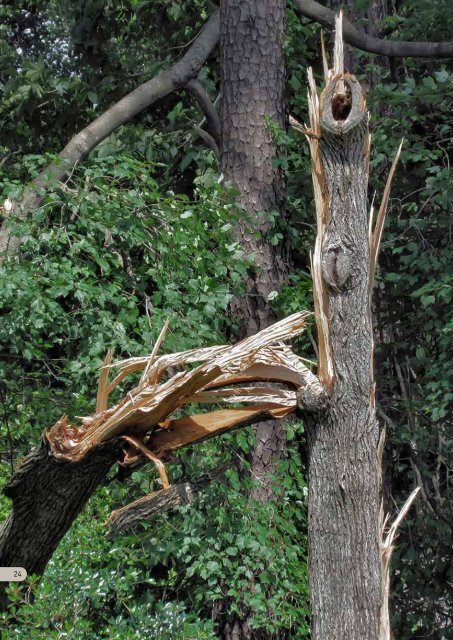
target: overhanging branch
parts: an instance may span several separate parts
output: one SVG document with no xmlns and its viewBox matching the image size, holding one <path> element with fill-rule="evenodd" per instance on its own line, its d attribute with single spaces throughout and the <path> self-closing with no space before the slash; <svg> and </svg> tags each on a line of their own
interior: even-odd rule
<svg viewBox="0 0 453 640">
<path fill-rule="evenodd" d="M 118 128 L 168 94 L 185 86 L 187 82 L 196 77 L 208 57 L 218 42 L 219 36 L 219 13 L 217 9 L 209 19 L 197 38 L 183 57 L 169 68 L 138 87 L 116 103 L 71 139 L 61 152 L 55 161 L 49 164 L 30 185 L 25 192 L 20 202 L 15 203 L 10 216 L 20 220 L 25 220 L 29 211 L 38 208 L 43 200 L 39 193 L 48 188 L 51 184 L 63 180 L 73 167 L 85 159 L 93 149 Z M 21 238 L 12 235 L 7 221 L 0 229 L 0 263 L 6 253 L 13 254 L 19 249 Z"/>
<path fill-rule="evenodd" d="M 453 58 L 453 42 L 417 42 L 384 40 L 367 34 L 356 27 L 343 17 L 343 35 L 344 41 L 353 46 L 368 52 L 393 57 L 400 57 Z M 313 0 L 293 0 L 296 12 L 319 23 L 326 28 L 332 31 L 335 27 L 335 12 Z"/>
</svg>

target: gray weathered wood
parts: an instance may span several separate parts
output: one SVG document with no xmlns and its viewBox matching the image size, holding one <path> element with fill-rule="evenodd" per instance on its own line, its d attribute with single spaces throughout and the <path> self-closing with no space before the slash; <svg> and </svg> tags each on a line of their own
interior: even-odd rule
<svg viewBox="0 0 453 640">
<path fill-rule="evenodd" d="M 347 76 L 344 80 L 332 79 L 321 97 L 320 127 L 321 131 L 320 151 L 325 184 L 328 196 L 328 221 L 322 248 L 322 271 L 328 295 L 330 338 L 334 364 L 333 390 L 325 405 L 305 413 L 309 443 L 309 520 L 310 578 L 312 598 L 312 640 L 377 640 L 380 600 L 380 574 L 378 538 L 378 489 L 376 456 L 378 433 L 374 404 L 374 386 L 372 366 L 373 344 L 368 288 L 369 284 L 369 242 L 368 235 L 366 141 L 368 119 L 360 86 L 355 77 Z"/>
</svg>

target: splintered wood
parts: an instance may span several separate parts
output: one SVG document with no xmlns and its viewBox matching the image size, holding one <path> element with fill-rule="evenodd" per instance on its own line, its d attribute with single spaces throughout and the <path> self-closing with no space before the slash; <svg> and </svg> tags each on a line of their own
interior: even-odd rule
<svg viewBox="0 0 453 640">
<path fill-rule="evenodd" d="M 101 443 L 122 437 L 135 447 L 135 454 L 147 457 L 155 462 L 164 485 L 168 483 L 165 472 L 157 463 L 172 451 L 214 436 L 241 425 L 253 423 L 262 418 L 280 418 L 296 410 L 296 391 L 303 386 L 312 384 L 316 378 L 303 362 L 284 342 L 294 338 L 304 331 L 309 311 L 295 314 L 232 346 L 217 346 L 158 356 L 158 350 L 164 340 L 168 322 L 163 329 L 150 356 L 113 362 L 109 353 L 101 370 L 97 399 L 97 412 L 92 416 L 81 418 L 78 424 L 70 426 L 67 416 L 63 416 L 45 435 L 55 457 L 71 461 L 79 461 Z M 139 385 L 127 392 L 118 404 L 108 407 L 109 397 L 113 390 L 130 375 L 143 371 Z M 242 404 L 247 406 L 233 407 L 191 415 L 189 405 L 203 405 Z M 269 381 L 288 384 L 288 388 L 280 389 L 267 385 Z M 115 369 L 117 374 L 109 383 L 109 373 Z M 187 411 L 185 416 L 171 417 L 176 412 Z"/>
</svg>

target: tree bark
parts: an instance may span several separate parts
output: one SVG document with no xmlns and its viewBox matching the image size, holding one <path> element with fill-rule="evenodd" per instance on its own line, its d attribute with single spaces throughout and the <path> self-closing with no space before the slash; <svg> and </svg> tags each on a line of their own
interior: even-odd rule
<svg viewBox="0 0 453 640">
<path fill-rule="evenodd" d="M 195 480 L 182 481 L 168 488 L 143 497 L 124 507 L 112 512 L 108 521 L 109 529 L 108 537 L 113 538 L 125 531 L 132 529 L 159 514 L 173 509 L 179 506 L 191 503 L 195 495 L 224 473 L 229 465 L 221 464 L 212 471 Z"/>
<path fill-rule="evenodd" d="M 231 304 L 231 315 L 239 324 L 239 337 L 249 336 L 274 322 L 276 318 L 269 300 L 271 292 L 279 292 L 288 272 L 287 239 L 277 240 L 276 235 L 286 223 L 283 204 L 285 181 L 283 172 L 273 164 L 281 152 L 268 122 L 284 131 L 286 125 L 285 112 L 285 68 L 283 50 L 285 26 L 285 2 L 281 0 L 222 0 L 220 4 L 221 87 L 222 103 L 221 119 L 222 125 L 221 166 L 225 181 L 232 183 L 237 190 L 237 202 L 244 211 L 244 216 L 237 226 L 237 237 L 244 254 L 254 258 L 254 268 L 247 278 L 245 294 Z M 253 476 L 260 484 L 252 493 L 253 498 L 265 502 L 273 497 L 272 478 L 287 447 L 284 421 L 265 421 L 254 428 L 256 438 L 251 458 Z M 226 640 L 245 640 L 271 638 L 266 632 L 252 630 L 248 622 L 248 612 L 244 610 L 243 616 L 229 616 L 227 598 L 217 608 L 216 615 L 220 637 Z"/>
<path fill-rule="evenodd" d="M 23 566 L 29 574 L 41 575 L 59 543 L 98 485 L 105 477 L 112 464 L 120 457 L 122 446 L 118 441 L 101 445 L 82 461 L 76 463 L 57 460 L 52 454 L 45 440 L 26 457 L 4 489 L 4 493 L 13 500 L 13 508 L 11 514 L 0 526 L 0 566 Z M 5 583 L 0 583 L 0 611 L 6 607 Z"/>
<path fill-rule="evenodd" d="M 280 151 L 268 123 L 269 119 L 281 129 L 285 129 L 285 71 L 283 51 L 285 20 L 285 3 L 281 0 L 256 1 L 224 0 L 221 5 L 222 170 L 225 180 L 232 183 L 238 190 L 237 202 L 244 211 L 244 216 L 237 228 L 238 241 L 245 254 L 254 256 L 255 270 L 248 276 L 245 295 L 232 303 L 231 314 L 239 323 L 239 337 L 248 336 L 270 325 L 276 319 L 268 299 L 270 292 L 279 291 L 288 273 L 288 254 L 286 240 L 272 244 L 272 237 L 286 222 L 283 207 L 285 184 L 283 172 L 274 166 L 274 158 L 278 157 Z M 266 501 L 270 496 L 269 478 L 285 448 L 284 426 L 264 423 L 256 428 L 257 442 L 253 456 L 253 472 L 263 483 L 256 496 Z M 277 229 L 271 217 L 277 218 Z"/>
<path fill-rule="evenodd" d="M 367 200 L 367 116 L 364 99 L 357 80 L 352 76 L 335 76 L 328 84 L 320 99 L 320 133 L 319 150 L 328 206 L 327 224 L 322 243 L 321 257 L 322 273 L 328 298 L 330 343 L 334 366 L 333 385 L 325 406 L 305 412 L 309 443 L 309 553 L 312 602 L 312 640 L 377 640 L 380 608 L 379 507 L 376 451 L 378 438 L 378 426 L 374 408 L 373 341 L 369 301 L 370 271 Z M 345 111 L 338 111 L 338 97 L 342 81 L 351 102 Z"/>
</svg>

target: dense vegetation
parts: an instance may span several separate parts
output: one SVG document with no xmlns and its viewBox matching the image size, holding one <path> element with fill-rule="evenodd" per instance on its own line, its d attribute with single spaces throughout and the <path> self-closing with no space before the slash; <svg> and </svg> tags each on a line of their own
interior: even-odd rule
<svg viewBox="0 0 453 640">
<path fill-rule="evenodd" d="M 43 205 L 15 230 L 24 239 L 19 254 L 0 266 L 0 477 L 2 485 L 42 432 L 63 414 L 84 415 L 93 409 L 98 369 L 108 348 L 119 357 L 148 353 L 165 320 L 171 319 L 166 349 L 174 351 L 228 341 L 235 332 L 226 313 L 231 297 L 240 294 L 251 257 L 242 254 L 232 231 L 239 215 L 232 190 L 220 182 L 216 155 L 205 147 L 192 126 L 203 118 L 188 92 L 174 93 L 105 140 L 66 180 L 45 192 Z M 108 541 L 103 525 L 111 510 L 159 486 L 151 467 L 113 471 L 59 547 L 41 581 L 29 578 L 36 605 L 16 606 L 22 598 L 20 591 L 2 620 L 5 639 L 83 638 L 214 638 L 213 613 L 219 600 L 228 597 L 231 609 L 247 610 L 254 626 L 282 638 L 309 638 L 309 606 L 306 565 L 306 499 L 304 429 L 302 423 L 293 423 L 286 457 L 276 478 L 279 499 L 274 503 L 254 504 L 243 488 L 254 481 L 247 473 L 251 432 L 240 432 L 180 453 L 171 477 L 197 477 L 226 459 L 229 469 L 191 505 L 147 523 L 133 534 Z M 405 138 L 385 233 L 374 305 L 379 413 L 388 434 L 385 461 L 386 510 L 393 511 L 417 483 L 422 485 L 421 497 L 403 525 L 394 563 L 393 592 L 395 636 L 404 639 L 428 636 L 441 640 L 452 614 L 446 586 L 452 582 L 450 488 L 451 441 L 448 412 L 452 397 L 449 365 L 452 343 L 449 197 L 453 74 L 444 61 L 401 60 L 392 64 L 363 53 L 354 72 L 362 79 L 373 78 L 367 103 L 373 115 L 372 190 L 380 194 L 400 138 Z M 67 3 L 42 0 L 26 7 L 17 1 L 0 8 L 0 176 L 1 200 L 15 200 L 27 184 L 77 131 L 132 88 L 169 64 L 200 29 L 209 12 L 208 2 L 178 0 Z M 284 290 L 270 301 L 282 315 L 311 306 L 309 253 L 313 240 L 313 209 L 308 150 L 299 132 L 274 132 L 287 147 L 286 168 L 290 222 L 283 227 L 275 220 L 275 239 L 286 233 L 291 238 L 293 272 Z M 318 25 L 298 19 L 289 9 L 287 43 L 289 111 L 306 121 L 306 66 L 320 70 Z M 408 39 L 437 40 L 451 36 L 451 9 L 446 2 L 412 1 L 382 19 L 382 33 Z M 200 80 L 215 101 L 219 77 L 218 61 L 213 55 Z M 9 511 L 8 499 L 0 498 L 0 521 Z M 300 347 L 309 358 L 315 357 L 309 340 Z"/>
</svg>

